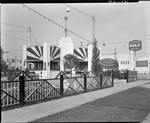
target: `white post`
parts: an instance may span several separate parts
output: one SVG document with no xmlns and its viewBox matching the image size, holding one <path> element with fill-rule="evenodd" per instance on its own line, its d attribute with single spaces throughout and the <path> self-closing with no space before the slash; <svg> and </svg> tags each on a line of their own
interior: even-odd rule
<svg viewBox="0 0 150 123">
<path fill-rule="evenodd" d="M 88 70 L 91 74 L 92 67 L 91 69 L 92 65 L 92 56 L 93 44 L 89 44 L 88 47 Z"/>
<path fill-rule="evenodd" d="M 22 68 L 23 70 L 27 69 L 27 46 L 25 45 L 23 45 L 23 51 L 22 64 Z"/>
<path fill-rule="evenodd" d="M 134 51 L 130 51 L 130 70 L 135 70 L 133 69 L 134 67 Z"/>
<path fill-rule="evenodd" d="M 28 28 L 29 41 L 29 46 L 31 46 L 31 27 Z"/>
<path fill-rule="evenodd" d="M 42 78 L 46 79 L 50 78 L 50 45 L 46 42 L 44 43 L 43 44 L 43 72 L 42 76 L 44 76 Z"/>
<path fill-rule="evenodd" d="M 73 54 L 74 48 L 73 47 L 73 43 L 70 37 L 62 37 L 60 41 L 59 42 L 59 46 L 61 51 L 61 55 L 60 60 L 61 58 L 60 63 L 60 70 L 63 71 L 64 71 L 63 57 L 67 54 Z"/>
</svg>

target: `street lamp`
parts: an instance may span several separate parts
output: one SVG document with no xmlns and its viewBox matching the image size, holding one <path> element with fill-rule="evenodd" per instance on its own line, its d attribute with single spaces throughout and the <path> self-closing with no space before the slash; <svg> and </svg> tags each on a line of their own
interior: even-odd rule
<svg viewBox="0 0 150 123">
<path fill-rule="evenodd" d="M 67 6 L 66 12 L 70 12 L 71 11 L 70 8 L 71 8 L 79 12 L 80 13 L 81 13 L 91 18 L 92 18 L 92 42 L 94 42 L 95 38 L 95 16 L 93 14 L 93 16 L 79 10 L 69 5 L 64 4 Z"/>
</svg>

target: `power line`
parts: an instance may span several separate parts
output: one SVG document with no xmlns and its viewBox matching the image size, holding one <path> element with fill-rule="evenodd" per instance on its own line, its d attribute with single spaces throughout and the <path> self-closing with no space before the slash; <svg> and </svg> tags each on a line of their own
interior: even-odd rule
<svg viewBox="0 0 150 123">
<path fill-rule="evenodd" d="M 27 6 L 23 4 L 22 4 L 24 9 L 25 6 L 30 12 L 30 10 L 34 12 L 36 14 L 37 14 L 45 19 L 46 19 L 51 22 L 60 27 L 67 30 L 67 31 L 80 38 L 90 43 L 93 43 L 87 39 L 86 39 L 79 35 L 66 28 L 58 23 L 49 18 L 42 14 L 38 12 Z"/>
<path fill-rule="evenodd" d="M 10 32 L 15 33 L 26 32 L 23 30 L 7 30 L 5 31 L 0 31 L 1 32 Z"/>
<path fill-rule="evenodd" d="M 1 22 L 1 24 L 3 24 L 16 27 L 27 29 L 27 27 L 25 27 L 17 25 L 7 23 Z"/>
<path fill-rule="evenodd" d="M 32 31 L 31 32 L 31 33 L 37 45 L 38 45 L 38 43 Z"/>
<path fill-rule="evenodd" d="M 129 41 L 125 41 L 121 42 L 117 42 L 107 43 L 104 44 L 112 44 L 125 43 L 129 43 Z M 142 39 L 141 41 L 150 40 L 148 39 Z"/>
<path fill-rule="evenodd" d="M 27 40 L 20 38 L 13 36 L 6 34 L 1 34 L 4 35 L 9 36 L 9 37 L 21 40 L 27 41 Z"/>
</svg>

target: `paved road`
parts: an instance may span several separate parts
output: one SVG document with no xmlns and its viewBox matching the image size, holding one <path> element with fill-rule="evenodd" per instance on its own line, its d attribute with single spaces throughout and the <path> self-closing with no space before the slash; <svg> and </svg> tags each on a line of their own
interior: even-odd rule
<svg viewBox="0 0 150 123">
<path fill-rule="evenodd" d="M 34 121 L 32 122 L 83 122 L 109 122 L 139 122 L 143 121 L 150 112 L 150 82 L 147 83 L 130 89 L 102 98 L 87 103 L 68 110 L 57 113 Z"/>
</svg>

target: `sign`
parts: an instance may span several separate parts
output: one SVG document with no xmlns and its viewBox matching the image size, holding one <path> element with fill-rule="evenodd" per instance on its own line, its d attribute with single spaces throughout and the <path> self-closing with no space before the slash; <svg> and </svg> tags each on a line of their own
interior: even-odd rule
<svg viewBox="0 0 150 123">
<path fill-rule="evenodd" d="M 134 41 L 130 41 L 129 44 L 129 50 L 136 51 L 143 49 L 142 48 L 142 42 L 139 40 L 132 40 Z"/>
<path fill-rule="evenodd" d="M 143 60 L 141 61 L 136 61 L 136 67 L 148 67 L 148 60 Z"/>
<path fill-rule="evenodd" d="M 107 58 L 103 59 L 101 59 L 100 62 L 100 66 L 101 64 L 102 68 L 109 69 L 118 69 L 118 61 L 113 59 Z"/>
</svg>

